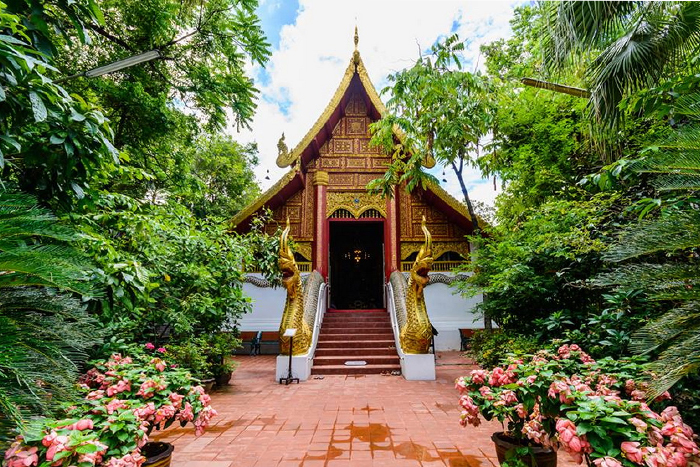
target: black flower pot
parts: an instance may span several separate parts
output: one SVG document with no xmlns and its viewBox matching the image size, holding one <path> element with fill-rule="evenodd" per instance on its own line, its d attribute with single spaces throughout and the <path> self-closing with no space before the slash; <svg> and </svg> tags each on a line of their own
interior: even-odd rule
<svg viewBox="0 0 700 467">
<path fill-rule="evenodd" d="M 555 451 L 550 448 L 546 448 L 541 446 L 529 446 L 531 454 L 517 457 L 526 465 L 532 467 L 556 467 L 557 463 L 557 455 Z M 492 440 L 495 444 L 498 461 L 502 464 L 509 457 L 507 453 L 512 450 L 513 453 L 516 448 L 526 447 L 527 445 L 520 442 L 520 441 L 505 435 L 503 432 L 497 432 L 492 435 Z"/>
</svg>

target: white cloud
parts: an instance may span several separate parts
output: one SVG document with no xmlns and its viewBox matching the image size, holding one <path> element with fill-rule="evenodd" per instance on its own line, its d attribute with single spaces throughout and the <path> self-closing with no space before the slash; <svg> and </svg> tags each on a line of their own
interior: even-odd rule
<svg viewBox="0 0 700 467">
<path fill-rule="evenodd" d="M 510 34 L 509 22 L 514 6 L 513 2 L 489 1 L 439 1 L 361 0 L 350 1 L 300 0 L 296 22 L 281 27 L 279 48 L 275 50 L 265 70 L 267 77 L 263 86 L 262 73 L 258 67 L 252 67 L 251 71 L 262 94 L 251 131 L 242 132 L 235 137 L 243 141 L 258 141 L 261 163 L 258 169 L 258 177 L 263 188 L 269 187 L 287 170 L 276 167 L 277 142 L 283 131 L 290 149 L 298 143 L 320 115 L 335 91 L 352 56 L 354 27 L 358 25 L 360 41 L 359 49 L 372 81 L 379 91 L 387 84 L 387 75 L 412 65 L 418 56 L 419 46 L 424 50 L 434 43 L 439 37 L 449 35 L 456 20 L 460 38 L 470 40 L 464 58 L 469 63 L 476 64 L 480 45 Z M 490 184 L 472 184 L 481 178 L 477 171 L 470 171 L 470 183 L 473 187 L 473 198 L 492 203 L 495 194 Z M 446 188 L 458 198 L 463 198 L 455 179 Z M 285 115 L 276 102 L 284 102 L 287 106 Z M 266 169 L 270 170 L 270 181 L 264 180 Z"/>
</svg>

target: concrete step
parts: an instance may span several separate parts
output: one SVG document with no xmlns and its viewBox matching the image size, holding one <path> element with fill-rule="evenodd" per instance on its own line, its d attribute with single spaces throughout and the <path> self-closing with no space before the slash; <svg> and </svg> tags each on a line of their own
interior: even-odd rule
<svg viewBox="0 0 700 467">
<path fill-rule="evenodd" d="M 387 348 L 396 346 L 392 334 L 391 338 L 372 340 L 343 340 L 323 339 L 321 336 L 317 345 L 317 352 L 319 349 L 352 348 Z"/>
<path fill-rule="evenodd" d="M 334 356 L 316 357 L 315 356 L 313 366 L 338 365 L 344 365 L 348 361 L 364 361 L 368 364 L 399 364 L 400 362 L 398 355 L 389 356 L 383 355 L 368 355 L 350 355 Z"/>
<path fill-rule="evenodd" d="M 338 356 L 376 355 L 392 355 L 396 357 L 397 353 L 392 341 L 391 346 L 379 347 L 354 347 L 356 348 L 348 347 L 324 348 L 316 348 L 315 357 Z"/>
<path fill-rule="evenodd" d="M 358 334 L 360 333 L 342 334 L 338 333 L 330 334 L 323 333 L 319 334 L 319 342 L 336 341 L 352 341 L 375 340 L 386 340 L 390 339 L 393 340 L 393 333 L 386 332 L 388 333 L 366 333 Z"/>
<path fill-rule="evenodd" d="M 357 325 L 368 326 L 372 326 L 391 325 L 390 320 L 329 320 L 327 319 L 323 321 L 323 325 L 336 326 L 345 326 L 354 324 Z"/>
<path fill-rule="evenodd" d="M 391 333 L 393 336 L 392 330 L 390 326 L 374 327 L 362 327 L 355 325 L 351 327 L 325 327 L 325 322 L 321 329 L 321 333 L 325 336 L 328 336 L 338 334 L 384 334 Z"/>
<path fill-rule="evenodd" d="M 330 317 L 324 316 L 324 323 L 346 323 L 350 322 L 367 323 L 390 323 L 390 319 L 387 317 L 368 318 L 336 317 Z"/>
<path fill-rule="evenodd" d="M 401 371 L 400 365 L 377 364 L 379 365 L 352 366 L 340 365 L 327 365 L 318 367 L 314 365 L 311 371 L 311 375 L 357 375 L 376 374 L 389 373 L 393 371 Z"/>
</svg>

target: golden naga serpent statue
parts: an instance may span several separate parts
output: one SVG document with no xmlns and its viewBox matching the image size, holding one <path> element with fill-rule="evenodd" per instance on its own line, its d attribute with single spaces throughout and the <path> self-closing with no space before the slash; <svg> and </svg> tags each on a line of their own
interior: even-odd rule
<svg viewBox="0 0 700 467">
<path fill-rule="evenodd" d="M 302 355 L 308 352 L 312 339 L 312 332 L 304 318 L 304 302 L 300 272 L 295 261 L 293 253 L 289 245 L 289 235 L 290 227 L 288 217 L 286 227 L 281 236 L 278 264 L 283 276 L 282 282 L 287 292 L 286 302 L 279 330 L 280 340 L 280 354 L 289 355 L 290 338 L 282 336 L 287 329 L 297 329 L 293 341 L 292 355 Z"/>
<path fill-rule="evenodd" d="M 432 337 L 432 326 L 428 316 L 424 298 L 424 288 L 429 282 L 428 274 L 433 264 L 431 235 L 426 226 L 426 219 L 423 215 L 421 226 L 426 240 L 421 248 L 411 269 L 406 291 L 406 322 L 400 332 L 400 340 L 403 351 L 408 354 L 424 354 L 428 353 Z"/>
</svg>

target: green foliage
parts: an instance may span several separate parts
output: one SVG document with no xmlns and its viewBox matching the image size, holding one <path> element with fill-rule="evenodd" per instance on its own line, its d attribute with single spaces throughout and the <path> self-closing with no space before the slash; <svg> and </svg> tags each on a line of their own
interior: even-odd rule
<svg viewBox="0 0 700 467">
<path fill-rule="evenodd" d="M 490 99 L 488 82 L 480 75 L 462 71 L 457 54 L 464 49 L 464 44 L 454 35 L 434 45 L 430 56 L 419 58 L 413 67 L 390 75 L 388 79 L 393 84 L 381 92 L 391 94 L 386 106 L 391 113 L 371 125 L 373 144 L 392 155 L 393 159 L 383 178 L 374 180 L 367 185 L 369 189 L 391 196 L 394 185 L 405 186 L 409 192 L 418 187 L 425 188 L 427 183 L 437 183 L 435 177 L 423 171 L 423 166 L 435 162 L 453 169 L 460 183 L 471 217 L 478 223 L 462 177 L 465 165 L 474 165 L 474 156 L 478 151 L 480 138 L 487 133 L 493 114 L 493 104 Z M 403 133 L 398 144 L 395 140 L 394 133 L 397 128 Z"/>
<path fill-rule="evenodd" d="M 229 119 L 239 128 L 248 126 L 254 114 L 258 91 L 244 69 L 247 62 L 263 66 L 271 53 L 255 13 L 257 0 L 214 0 L 200 3 L 175 0 L 142 1 L 138 0 L 111 0 L 100 2 L 105 17 L 105 25 L 89 24 L 92 40 L 90 46 L 81 46 L 75 41 L 62 49 L 59 69 L 63 75 L 70 75 L 154 49 L 164 58 L 93 79 L 77 78 L 64 83 L 71 91 L 87 97 L 104 108 L 115 129 L 114 144 L 123 154 L 126 163 L 150 173 L 154 178 L 147 182 L 134 180 L 132 184 L 121 189 L 139 198 L 154 190 L 171 192 L 185 183 L 189 173 L 188 162 L 192 147 L 202 133 L 215 133 L 224 129 Z"/>
<path fill-rule="evenodd" d="M 540 348 L 540 344 L 535 338 L 516 333 L 511 331 L 498 330 L 490 331 L 483 330 L 476 331 L 470 342 L 468 354 L 479 365 L 486 368 L 490 368 L 499 365 L 503 359 L 510 355 L 518 357 L 536 352 Z"/>
<path fill-rule="evenodd" d="M 250 305 L 242 293 L 242 265 L 248 253 L 244 244 L 228 234 L 224 225 L 212 221 L 196 219 L 190 211 L 175 203 L 156 205 L 136 203 L 126 198 L 105 197 L 102 211 L 76 218 L 89 237 L 85 245 L 99 267 L 94 279 L 107 288 L 107 294 L 98 311 L 101 319 L 115 333 L 132 339 L 157 341 L 163 326 L 169 327 L 176 336 L 189 336 L 193 331 L 210 333 L 219 330 L 224 324 L 248 310 Z"/>
<path fill-rule="evenodd" d="M 612 208 L 619 200 L 618 195 L 603 193 L 591 196 L 589 200 L 551 200 L 528 212 L 522 221 L 512 224 L 500 224 L 492 228 L 488 237 L 472 237 L 472 241 L 478 246 L 473 253 L 472 262 L 465 266 L 466 270 L 476 272 L 468 280 L 457 284 L 458 290 L 466 294 L 473 294 L 478 289 L 488 294 L 488 299 L 480 307 L 482 311 L 490 316 L 502 328 L 522 331 L 533 331 L 533 320 L 545 317 L 555 311 L 567 308 L 580 310 L 596 304 L 597 297 L 589 292 L 583 293 L 575 282 L 588 278 L 600 265 L 599 255 L 607 246 L 606 231 L 615 214 Z"/>
<path fill-rule="evenodd" d="M 266 233 L 265 229 L 272 221 L 272 213 L 269 209 L 265 209 L 262 213 L 257 215 L 252 219 L 250 232 L 246 234 L 244 240 L 247 246 L 247 250 L 251 256 L 245 266 L 247 271 L 261 271 L 264 277 L 275 287 L 281 285 L 282 276 L 279 266 L 279 258 L 281 231 L 279 225 L 273 234 Z M 292 243 L 292 248 L 294 251 L 294 246 Z"/>
<path fill-rule="evenodd" d="M 542 343 L 557 340 L 569 344 L 580 343 L 590 350 L 591 355 L 596 358 L 610 356 L 617 358 L 631 356 L 629 347 L 633 333 L 643 326 L 650 317 L 663 310 L 648 301 L 639 289 L 626 292 L 619 292 L 601 295 L 606 307 L 601 310 L 596 308 L 580 309 L 566 309 L 553 312 L 548 316 L 536 321 L 537 337 Z"/>
<path fill-rule="evenodd" d="M 479 165 L 485 174 L 498 176 L 504 184 L 504 195 L 499 196 L 498 205 L 500 216 L 504 219 L 518 218 L 527 208 L 535 208 L 552 195 L 575 186 L 581 176 L 588 173 L 598 159 L 598 155 L 591 151 L 585 135 L 588 126 L 583 113 L 585 101 L 564 95 L 542 95 L 541 91 L 526 89 L 516 93 L 506 87 L 499 93 L 497 120 L 498 127 L 489 153 L 479 159 Z"/>
<path fill-rule="evenodd" d="M 189 370 L 195 378 L 202 380 L 212 377 L 212 371 L 211 366 L 204 351 L 208 344 L 204 338 L 200 337 L 194 337 L 177 343 L 168 344 L 167 349 L 167 353 L 169 362 Z"/>
<path fill-rule="evenodd" d="M 70 94 L 47 76 L 54 68 L 29 41 L 28 31 L 21 25 L 19 17 L 7 12 L 4 4 L 0 3 L 0 31 L 6 31 L 0 38 L 0 155 L 0 183 L 12 182 L 27 192 L 39 194 L 43 198 L 66 202 L 71 199 L 83 197 L 89 181 L 95 171 L 106 170 L 118 162 L 116 153 L 110 141 L 111 131 L 104 116 L 95 105 L 76 95 Z"/>
<path fill-rule="evenodd" d="M 255 180 L 253 169 L 258 163 L 256 144 L 242 145 L 232 140 L 231 136 L 214 135 L 199 140 L 193 149 L 193 153 L 185 165 L 187 169 L 183 176 L 182 189 L 176 189 L 175 195 L 180 202 L 192 210 L 198 218 L 214 217 L 231 218 L 241 209 L 254 200 L 260 192 Z"/>
</svg>

